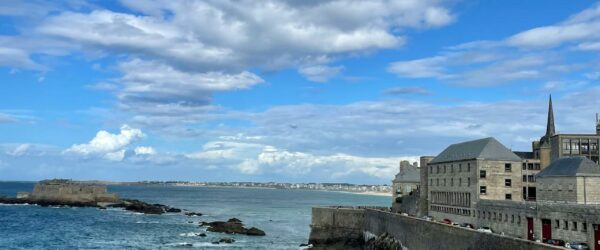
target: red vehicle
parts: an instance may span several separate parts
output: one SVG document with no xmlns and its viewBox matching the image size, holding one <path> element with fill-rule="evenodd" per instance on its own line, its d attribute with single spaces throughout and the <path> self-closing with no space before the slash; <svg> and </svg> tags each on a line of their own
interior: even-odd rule
<svg viewBox="0 0 600 250">
<path fill-rule="evenodd" d="M 446 218 L 442 220 L 441 223 L 444 224 L 450 224 L 448 225 L 452 224 L 452 221 L 449 219 Z"/>
</svg>

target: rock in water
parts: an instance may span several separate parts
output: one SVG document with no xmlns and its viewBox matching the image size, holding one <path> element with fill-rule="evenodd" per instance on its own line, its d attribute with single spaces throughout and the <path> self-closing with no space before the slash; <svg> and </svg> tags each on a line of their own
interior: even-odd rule
<svg viewBox="0 0 600 250">
<path fill-rule="evenodd" d="M 251 227 L 253 228 L 248 229 L 246 233 L 247 235 L 258 236 L 264 236 L 266 235 L 264 231 L 259 229 L 255 227 Z"/>
<path fill-rule="evenodd" d="M 208 226 L 207 231 L 213 232 L 217 232 L 231 234 L 244 234 L 252 236 L 266 236 L 265 232 L 257 228 L 253 227 L 249 229 L 245 228 L 239 219 L 235 218 L 231 218 L 227 222 L 221 221 L 216 221 L 208 223 L 209 222 L 201 222 L 200 226 Z"/>
<path fill-rule="evenodd" d="M 185 215 L 190 216 L 200 216 L 204 215 L 202 213 L 194 212 L 186 212 Z"/>
<path fill-rule="evenodd" d="M 221 243 L 226 243 L 230 244 L 235 242 L 235 240 L 231 238 L 223 238 L 218 241 Z"/>
</svg>

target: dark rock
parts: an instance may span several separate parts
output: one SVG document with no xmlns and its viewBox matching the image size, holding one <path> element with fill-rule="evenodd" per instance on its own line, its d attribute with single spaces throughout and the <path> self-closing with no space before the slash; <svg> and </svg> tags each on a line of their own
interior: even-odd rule
<svg viewBox="0 0 600 250">
<path fill-rule="evenodd" d="M 191 223 L 195 223 L 192 221 L 188 221 L 188 223 L 193 224 Z"/>
<path fill-rule="evenodd" d="M 205 233 L 201 233 L 196 236 L 202 237 L 206 237 L 207 235 Z"/>
<path fill-rule="evenodd" d="M 231 218 L 226 222 L 233 223 L 237 223 L 241 224 L 242 222 L 242 221 L 236 218 Z"/>
<path fill-rule="evenodd" d="M 215 232 L 231 234 L 244 234 L 254 236 L 262 236 L 266 235 L 265 232 L 257 228 L 253 227 L 249 229 L 245 228 L 240 219 L 232 218 L 226 222 L 222 221 L 206 222 L 201 222 L 200 225 L 202 227 L 208 227 L 207 231 L 211 232 Z"/>
<path fill-rule="evenodd" d="M 169 208 L 165 211 L 168 213 L 178 213 L 182 212 L 182 210 L 177 208 Z"/>
<path fill-rule="evenodd" d="M 221 244 L 217 241 L 213 241 L 215 242 L 212 242 L 212 244 L 217 244 L 215 245 Z"/>
<path fill-rule="evenodd" d="M 230 244 L 235 242 L 235 240 L 231 238 L 223 238 L 218 241 L 221 243 L 225 243 Z"/>
<path fill-rule="evenodd" d="M 264 231 L 254 227 L 253 227 L 249 229 L 248 229 L 246 233 L 247 235 L 258 236 L 264 236 L 266 235 Z"/>
<path fill-rule="evenodd" d="M 307 247 L 310 245 L 307 243 L 303 243 L 298 246 L 302 247 Z"/>
</svg>

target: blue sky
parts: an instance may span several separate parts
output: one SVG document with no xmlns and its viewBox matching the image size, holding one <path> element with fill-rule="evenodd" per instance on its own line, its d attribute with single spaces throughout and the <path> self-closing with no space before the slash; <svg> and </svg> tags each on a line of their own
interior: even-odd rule
<svg viewBox="0 0 600 250">
<path fill-rule="evenodd" d="M 161 0 L 83 1 L 5 1 L 0 6 L 0 180 L 35 180 L 55 177 L 80 179 L 137 180 L 246 181 L 389 183 L 402 159 L 413 160 L 422 155 L 436 155 L 450 143 L 493 136 L 514 150 L 530 150 L 531 141 L 544 134 L 548 94 L 554 97 L 559 132 L 594 132 L 594 114 L 600 110 L 600 63 L 600 4 L 589 1 L 423 1 L 348 1 L 171 1 Z"/>
</svg>

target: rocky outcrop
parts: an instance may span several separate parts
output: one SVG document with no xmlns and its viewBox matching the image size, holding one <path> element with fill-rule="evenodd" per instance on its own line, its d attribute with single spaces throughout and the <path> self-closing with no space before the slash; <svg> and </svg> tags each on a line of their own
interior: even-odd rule
<svg viewBox="0 0 600 250">
<path fill-rule="evenodd" d="M 405 249 L 400 242 L 393 237 L 386 233 L 383 234 L 373 239 L 372 239 L 365 243 L 365 245 L 364 249 L 367 250 L 401 250 Z"/>
<path fill-rule="evenodd" d="M 185 215 L 190 216 L 201 216 L 204 214 L 197 212 L 185 212 Z"/>
<path fill-rule="evenodd" d="M 231 234 L 243 234 L 253 236 L 264 236 L 266 235 L 264 231 L 254 227 L 249 228 L 245 228 L 241 220 L 236 218 L 232 218 L 227 221 L 201 222 L 200 227 L 208 227 L 207 231 L 213 232 L 217 232 Z"/>
</svg>

